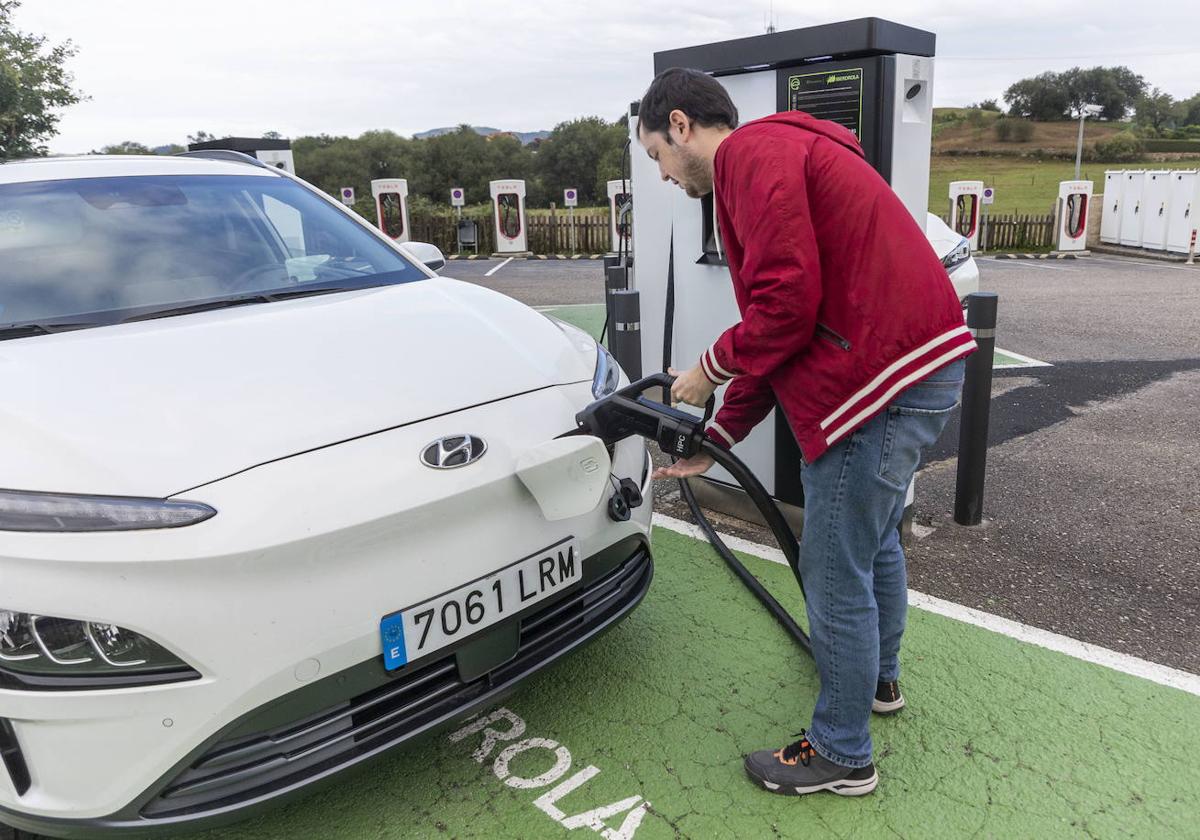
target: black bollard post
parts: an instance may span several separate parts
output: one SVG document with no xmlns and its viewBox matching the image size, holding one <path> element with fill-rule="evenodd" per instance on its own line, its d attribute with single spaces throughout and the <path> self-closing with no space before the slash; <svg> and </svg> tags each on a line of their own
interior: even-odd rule
<svg viewBox="0 0 1200 840">
<path fill-rule="evenodd" d="M 967 358 L 961 411 L 954 519 L 957 524 L 970 526 L 982 523 L 983 500 L 994 351 L 998 296 L 991 292 L 975 292 L 968 296 L 967 323 L 975 337 L 979 349 Z"/>
<path fill-rule="evenodd" d="M 628 288 L 627 270 L 619 264 L 605 269 L 605 293 L 606 321 L 609 325 L 607 335 L 600 338 L 608 340 L 610 345 L 613 333 L 612 325 L 614 321 L 613 304 L 613 294 L 618 291 L 622 291 Z"/>
<path fill-rule="evenodd" d="M 632 382 L 642 378 L 640 322 L 640 296 L 637 290 L 621 290 L 611 293 L 612 307 L 612 316 L 609 346 L 618 363 Z"/>
</svg>

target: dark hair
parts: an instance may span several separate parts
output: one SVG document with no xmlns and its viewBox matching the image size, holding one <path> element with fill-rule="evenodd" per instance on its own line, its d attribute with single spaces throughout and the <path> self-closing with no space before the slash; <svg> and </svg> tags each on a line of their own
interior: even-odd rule
<svg viewBox="0 0 1200 840">
<path fill-rule="evenodd" d="M 669 115 L 674 110 L 679 109 L 694 122 L 703 127 L 725 126 L 732 129 L 738 126 L 737 110 L 724 87 L 712 77 L 698 70 L 682 68 L 670 68 L 660 73 L 652 82 L 638 106 L 639 129 L 646 132 L 663 132 L 670 144 Z"/>
</svg>

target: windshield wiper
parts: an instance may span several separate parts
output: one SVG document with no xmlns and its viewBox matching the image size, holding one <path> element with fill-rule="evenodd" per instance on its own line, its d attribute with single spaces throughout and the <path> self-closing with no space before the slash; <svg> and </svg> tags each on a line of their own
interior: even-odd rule
<svg viewBox="0 0 1200 840">
<path fill-rule="evenodd" d="M 40 322 L 16 323 L 0 326 L 0 340 L 10 339 L 78 330 L 100 325 L 103 322 L 91 321 L 82 322 L 72 321 L 46 321 Z"/>
<path fill-rule="evenodd" d="M 178 306 L 166 308 L 157 308 L 133 314 L 121 319 L 118 323 L 123 323 L 147 320 L 201 312 L 249 304 L 270 302 L 274 299 L 271 295 L 262 293 L 254 293 L 183 304 Z"/>
</svg>

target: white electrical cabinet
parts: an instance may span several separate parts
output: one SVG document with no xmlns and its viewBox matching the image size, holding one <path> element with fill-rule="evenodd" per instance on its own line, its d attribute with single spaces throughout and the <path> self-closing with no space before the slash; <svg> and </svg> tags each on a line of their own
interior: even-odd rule
<svg viewBox="0 0 1200 840">
<path fill-rule="evenodd" d="M 1194 170 L 1177 170 L 1172 172 L 1169 187 L 1167 237 L 1166 250 L 1177 253 L 1188 253 L 1192 232 L 1200 226 L 1200 173 Z"/>
<path fill-rule="evenodd" d="M 1142 229 L 1142 242 L 1141 247 L 1154 250 L 1165 250 L 1167 233 L 1170 178 L 1170 172 L 1165 170 L 1153 170 L 1147 172 L 1144 179 L 1141 203 Z"/>
<path fill-rule="evenodd" d="M 1120 235 L 1123 199 L 1125 170 L 1111 170 L 1105 172 L 1105 185 L 1102 197 L 1103 201 L 1100 234 L 1101 243 L 1114 244 L 1120 244 Z"/>
<path fill-rule="evenodd" d="M 1124 182 L 1122 197 L 1120 238 L 1119 243 L 1124 246 L 1141 247 L 1144 215 L 1142 211 L 1142 197 L 1146 176 L 1145 170 L 1125 171 L 1123 178 Z"/>
</svg>

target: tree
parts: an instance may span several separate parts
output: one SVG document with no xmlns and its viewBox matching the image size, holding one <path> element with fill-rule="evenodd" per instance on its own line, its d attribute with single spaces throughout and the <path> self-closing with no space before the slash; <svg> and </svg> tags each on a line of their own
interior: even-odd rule
<svg viewBox="0 0 1200 840">
<path fill-rule="evenodd" d="M 51 46 L 45 37 L 19 32 L 13 28 L 11 17 L 21 0 L 0 0 L 0 160 L 48 153 L 43 142 L 56 134 L 59 117 L 58 110 L 80 102 L 85 97 L 75 89 L 73 76 L 66 70 L 66 62 L 76 54 L 76 49 L 70 41 Z"/>
<path fill-rule="evenodd" d="M 120 143 L 105 146 L 98 152 L 92 154 L 117 155 L 150 155 L 156 153 L 145 145 L 134 141 L 124 141 Z"/>
<path fill-rule="evenodd" d="M 563 188 L 574 187 L 578 188 L 580 204 L 601 204 L 606 199 L 601 168 L 605 169 L 604 176 L 619 177 L 612 164 L 615 157 L 617 170 L 625 133 L 623 126 L 611 124 L 596 115 L 557 124 L 547 139 L 539 146 L 537 154 L 537 172 L 550 195 L 557 195 Z"/>
<path fill-rule="evenodd" d="M 218 139 L 216 136 L 205 131 L 202 130 L 193 135 L 188 135 L 187 139 L 189 144 L 195 144 L 205 142 L 209 142 Z"/>
<path fill-rule="evenodd" d="M 1176 115 L 1176 122 L 1180 127 L 1193 126 L 1200 126 L 1200 92 L 1189 98 L 1178 102 L 1175 107 Z"/>
<path fill-rule="evenodd" d="M 1137 100 L 1135 120 L 1139 126 L 1152 129 L 1156 133 L 1170 126 L 1175 120 L 1175 100 L 1167 93 L 1161 91 L 1156 87 L 1149 93 L 1144 95 Z"/>
<path fill-rule="evenodd" d="M 1009 105 L 1009 114 L 1014 116 L 1046 121 L 1060 119 L 1065 115 L 1069 106 L 1068 95 L 1061 82 L 1060 73 L 1046 72 L 1037 76 L 1021 80 L 1010 86 L 1004 93 L 1004 99 Z"/>
<path fill-rule="evenodd" d="M 990 98 L 981 101 L 978 105 L 978 109 L 985 111 L 998 112 L 1001 110 L 996 99 Z"/>
<path fill-rule="evenodd" d="M 1075 67 L 1061 73 L 1048 72 L 1016 82 L 1005 91 L 1004 100 L 1010 104 L 1010 115 L 1045 121 L 1079 117 L 1085 106 L 1095 106 L 1101 109 L 1099 117 L 1108 120 L 1122 120 L 1146 90 L 1145 79 L 1124 66 L 1106 67 L 1097 66 L 1087 69 Z"/>
</svg>

